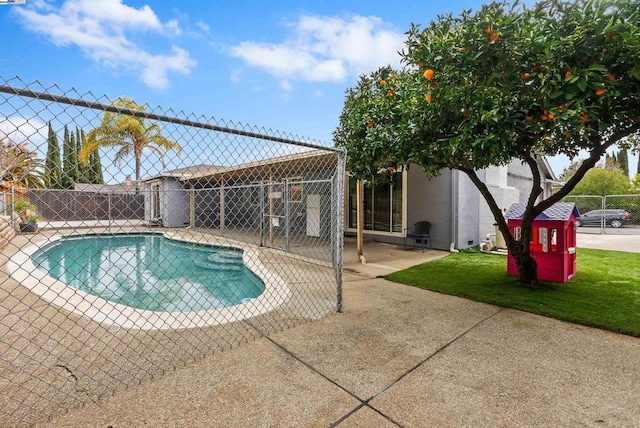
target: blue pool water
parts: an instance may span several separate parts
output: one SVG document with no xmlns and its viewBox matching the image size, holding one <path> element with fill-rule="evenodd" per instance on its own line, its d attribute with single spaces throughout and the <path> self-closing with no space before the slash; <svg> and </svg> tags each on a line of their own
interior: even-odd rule
<svg viewBox="0 0 640 428">
<path fill-rule="evenodd" d="M 39 249 L 31 257 L 35 266 L 48 275 L 74 288 L 110 301 L 139 309 L 168 312 L 187 312 L 216 309 L 235 305 L 260 295 L 265 289 L 264 283 L 243 264 L 241 250 L 237 249 L 179 242 L 156 234 L 129 234 L 125 235 L 93 235 L 66 237 Z"/>
</svg>

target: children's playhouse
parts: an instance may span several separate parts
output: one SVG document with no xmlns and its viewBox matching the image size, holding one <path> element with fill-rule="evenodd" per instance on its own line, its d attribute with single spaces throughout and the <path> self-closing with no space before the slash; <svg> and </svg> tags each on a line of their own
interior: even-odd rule
<svg viewBox="0 0 640 428">
<path fill-rule="evenodd" d="M 536 260 L 538 268 L 538 280 L 566 283 L 576 274 L 576 221 L 580 216 L 579 212 L 574 203 L 556 203 L 535 218 L 533 225 L 532 239 L 530 243 L 531 256 Z M 508 226 L 512 235 L 516 239 L 520 239 L 521 233 L 522 219 L 527 205 L 518 203 L 511 206 L 505 216 L 508 222 Z M 518 270 L 513 256 L 509 253 L 508 258 L 507 271 L 509 275 L 518 275 Z"/>
</svg>

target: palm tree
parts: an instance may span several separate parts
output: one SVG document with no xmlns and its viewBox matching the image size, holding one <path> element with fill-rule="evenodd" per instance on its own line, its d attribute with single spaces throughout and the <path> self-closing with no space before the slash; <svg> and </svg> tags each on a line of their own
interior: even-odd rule
<svg viewBox="0 0 640 428">
<path fill-rule="evenodd" d="M 29 150 L 28 146 L 28 142 L 17 143 L 12 140 L 6 135 L 0 135 L 0 180 L 4 181 L 5 185 L 36 188 L 44 188 L 42 173 L 41 169 L 43 164 L 42 160 L 37 158 L 37 153 Z"/>
<path fill-rule="evenodd" d="M 148 121 L 143 118 L 119 113 L 105 112 L 102 120 L 99 126 L 93 129 L 87 134 L 80 153 L 80 159 L 86 166 L 92 152 L 104 147 L 120 147 L 114 158 L 117 166 L 128 156 L 133 155 L 135 160 L 135 172 L 136 190 L 139 190 L 139 183 L 141 176 L 141 160 L 144 149 L 148 149 L 158 154 L 164 168 L 164 158 L 165 152 L 169 150 L 175 150 L 179 156 L 183 148 L 178 143 L 168 139 L 162 135 L 161 128 L 157 123 Z M 121 97 L 116 100 L 113 105 L 119 107 L 132 110 L 144 111 L 145 107 L 134 102 L 131 98 Z"/>
</svg>

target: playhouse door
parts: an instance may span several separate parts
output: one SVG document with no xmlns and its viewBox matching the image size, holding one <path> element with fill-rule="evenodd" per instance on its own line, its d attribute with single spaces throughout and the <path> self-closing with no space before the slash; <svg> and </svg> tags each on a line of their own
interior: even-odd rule
<svg viewBox="0 0 640 428">
<path fill-rule="evenodd" d="M 567 263 L 566 270 L 568 277 L 575 275 L 576 271 L 576 233 L 575 228 L 573 224 L 569 224 L 567 229 L 567 233 L 566 242 L 568 255 L 566 258 Z"/>
</svg>

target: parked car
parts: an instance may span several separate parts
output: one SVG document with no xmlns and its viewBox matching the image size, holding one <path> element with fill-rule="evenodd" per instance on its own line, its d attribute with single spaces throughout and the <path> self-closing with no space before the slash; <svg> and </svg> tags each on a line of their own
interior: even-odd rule
<svg viewBox="0 0 640 428">
<path fill-rule="evenodd" d="M 630 221 L 632 216 L 629 212 L 621 209 L 607 209 L 603 210 L 593 210 L 580 215 L 580 217 L 576 222 L 577 226 L 601 226 L 604 217 L 605 220 L 605 226 L 610 226 L 614 228 L 619 228 Z"/>
</svg>

